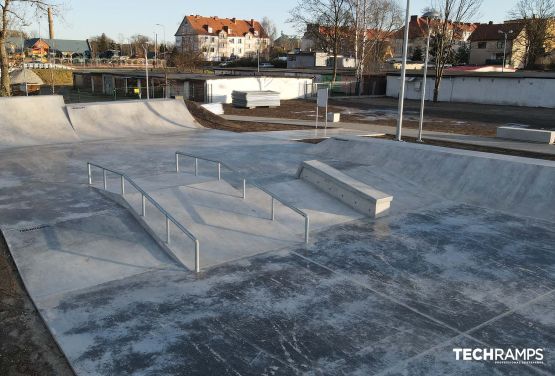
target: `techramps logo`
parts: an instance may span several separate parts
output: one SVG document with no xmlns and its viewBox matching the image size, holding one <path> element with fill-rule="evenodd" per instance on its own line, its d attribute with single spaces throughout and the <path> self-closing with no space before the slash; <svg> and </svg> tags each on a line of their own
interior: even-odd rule
<svg viewBox="0 0 555 376">
<path fill-rule="evenodd" d="M 478 348 L 454 348 L 453 350 L 456 360 L 469 361 L 492 362 L 496 364 L 510 364 L 533 365 L 544 364 L 544 348 Z"/>
</svg>

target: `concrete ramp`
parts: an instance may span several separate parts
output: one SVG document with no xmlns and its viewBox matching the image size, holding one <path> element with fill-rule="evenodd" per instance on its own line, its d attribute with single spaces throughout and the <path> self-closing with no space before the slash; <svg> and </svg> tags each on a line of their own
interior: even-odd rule
<svg viewBox="0 0 555 376">
<path fill-rule="evenodd" d="M 183 131 L 200 127 L 186 107 L 183 101 L 171 99 L 160 99 L 162 100 L 109 102 L 67 105 L 67 110 L 71 123 L 82 140 L 90 140 L 135 137 L 142 135 L 163 134 Z"/>
<path fill-rule="evenodd" d="M 62 143 L 75 142 L 79 140 L 70 123 L 65 111 L 65 104 L 62 96 L 33 96 L 29 97 L 18 97 L 0 98 L 0 149 L 5 149 L 15 147 L 53 144 Z"/>
<path fill-rule="evenodd" d="M 311 152 L 323 159 L 333 156 L 338 160 L 351 164 L 358 164 L 362 167 L 346 172 L 353 177 L 372 185 L 372 181 L 364 181 L 371 171 L 381 171 L 384 179 L 406 186 L 409 191 L 424 191 L 445 199 L 507 212 L 516 215 L 551 221 L 555 221 L 555 188 L 555 162 L 550 161 L 423 145 L 373 139 L 342 137 L 327 140 L 313 147 Z M 379 189 L 390 189 L 385 187 L 375 186 Z M 366 173 L 363 166 L 367 166 Z"/>
</svg>

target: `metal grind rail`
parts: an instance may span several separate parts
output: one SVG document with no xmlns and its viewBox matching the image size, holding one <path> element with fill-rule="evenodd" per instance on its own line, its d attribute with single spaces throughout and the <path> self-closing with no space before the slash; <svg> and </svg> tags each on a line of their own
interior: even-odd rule
<svg viewBox="0 0 555 376">
<path fill-rule="evenodd" d="M 138 191 L 141 195 L 142 208 L 140 216 L 147 218 L 146 203 L 148 201 L 165 216 L 166 224 L 166 244 L 170 245 L 170 223 L 172 223 L 189 238 L 194 242 L 195 248 L 195 272 L 200 273 L 200 247 L 199 240 L 160 205 L 147 193 L 130 178 L 125 174 L 87 161 L 88 179 L 88 184 L 93 185 L 92 172 L 92 166 L 102 170 L 103 178 L 103 189 L 107 191 L 107 172 L 120 176 L 120 192 L 123 198 L 125 195 L 125 191 L 126 181 Z M 187 268 L 174 254 L 172 254 L 173 258 Z"/>
<path fill-rule="evenodd" d="M 287 207 L 298 214 L 304 217 L 305 227 L 304 231 L 305 231 L 304 237 L 305 243 L 309 243 L 309 230 L 310 222 L 309 215 L 291 204 L 279 198 L 273 193 L 253 182 L 248 183 L 271 197 L 270 219 L 275 221 L 275 203 L 276 201 Z M 191 154 L 178 151 L 175 154 L 176 173 L 180 172 L 180 157 L 186 157 L 194 159 L 194 168 L 195 176 L 198 176 L 199 172 L 198 161 L 202 160 L 214 163 L 217 165 L 217 171 L 218 181 L 222 180 L 222 166 L 235 174 L 240 175 L 238 172 L 223 162 L 218 160 L 206 158 Z M 241 176 L 242 182 L 242 198 L 246 200 L 246 187 L 247 183 L 245 178 Z"/>
</svg>

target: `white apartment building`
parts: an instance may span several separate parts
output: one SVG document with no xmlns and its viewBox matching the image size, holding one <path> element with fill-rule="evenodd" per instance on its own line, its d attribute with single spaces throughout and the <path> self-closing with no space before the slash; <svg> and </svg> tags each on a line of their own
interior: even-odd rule
<svg viewBox="0 0 555 376">
<path fill-rule="evenodd" d="M 251 19 L 250 21 L 233 18 L 205 17 L 197 15 L 191 15 L 185 17 L 175 35 L 177 48 L 184 51 L 188 50 L 201 51 L 206 61 L 218 61 L 233 58 L 240 58 L 244 57 L 255 56 L 259 50 L 261 54 L 266 54 L 269 48 L 270 40 L 266 32 L 258 21 Z"/>
</svg>

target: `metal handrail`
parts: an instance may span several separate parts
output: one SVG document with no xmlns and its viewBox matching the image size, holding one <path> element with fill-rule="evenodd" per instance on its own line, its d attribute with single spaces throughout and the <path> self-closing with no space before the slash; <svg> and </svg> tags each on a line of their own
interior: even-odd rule
<svg viewBox="0 0 555 376">
<path fill-rule="evenodd" d="M 260 190 L 268 195 L 272 198 L 271 203 L 270 219 L 273 221 L 275 218 L 275 201 L 278 202 L 304 217 L 305 221 L 305 243 L 309 243 L 309 230 L 310 222 L 309 215 L 300 209 L 280 198 L 273 193 L 257 184 L 249 181 L 249 184 Z M 179 167 L 179 157 L 184 156 L 192 158 L 195 160 L 195 176 L 198 176 L 198 159 L 202 160 L 212 162 L 217 164 L 218 180 L 221 180 L 221 168 L 222 166 L 234 173 L 241 175 L 240 173 L 228 165 L 221 161 L 178 151 L 175 154 L 176 172 L 180 172 Z M 242 176 L 241 178 L 243 182 L 243 199 L 246 199 L 246 179 Z"/>
<path fill-rule="evenodd" d="M 195 243 L 195 271 L 200 273 L 200 246 L 199 241 L 194 234 L 193 234 L 180 223 L 166 210 L 159 204 L 147 193 L 127 175 L 118 171 L 93 163 L 87 161 L 88 177 L 88 184 L 92 186 L 92 173 L 91 166 L 101 169 L 103 173 L 103 186 L 104 190 L 107 190 L 107 178 L 106 171 L 120 176 L 121 195 L 125 197 L 125 181 L 132 185 L 142 196 L 142 209 L 141 216 L 146 218 L 146 202 L 147 200 L 165 216 L 166 220 L 166 244 L 170 245 L 170 221 L 188 237 Z M 172 253 L 173 258 L 185 267 L 187 267 L 173 254 Z"/>
</svg>

